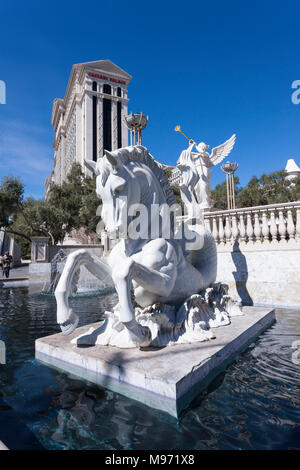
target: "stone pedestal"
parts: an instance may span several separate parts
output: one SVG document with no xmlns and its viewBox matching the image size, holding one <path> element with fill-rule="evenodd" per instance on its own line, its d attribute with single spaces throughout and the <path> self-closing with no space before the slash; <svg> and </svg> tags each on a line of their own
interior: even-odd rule
<svg viewBox="0 0 300 470">
<path fill-rule="evenodd" d="M 34 263 L 48 263 L 49 259 L 49 248 L 48 244 L 49 240 L 49 237 L 32 237 L 31 239 L 32 243 L 31 250 L 31 262 Z"/>
<path fill-rule="evenodd" d="M 276 320 L 274 310 L 256 307 L 243 307 L 244 315 L 231 318 L 231 325 L 212 329 L 216 338 L 208 341 L 190 344 L 182 344 L 156 349 L 120 349 L 115 347 L 98 345 L 90 347 L 81 348 L 71 343 L 72 339 L 86 332 L 92 326 L 99 327 L 100 323 L 89 325 L 79 328 L 69 336 L 65 336 L 61 333 L 36 340 L 36 358 L 49 366 L 54 367 L 144 403 L 149 406 L 162 410 L 176 417 L 209 383 L 218 374 L 242 351 L 246 348 L 266 329 Z"/>
</svg>

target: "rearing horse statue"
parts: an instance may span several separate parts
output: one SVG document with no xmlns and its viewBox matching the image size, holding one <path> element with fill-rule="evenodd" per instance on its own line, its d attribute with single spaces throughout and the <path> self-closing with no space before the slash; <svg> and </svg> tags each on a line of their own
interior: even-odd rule
<svg viewBox="0 0 300 470">
<path fill-rule="evenodd" d="M 77 327 L 78 319 L 74 312 L 69 308 L 68 298 L 80 266 L 84 265 L 95 276 L 116 289 L 119 300 L 118 308 L 120 321 L 127 329 L 132 339 L 142 347 L 151 344 L 151 333 L 149 327 L 140 325 L 136 320 L 132 299 L 132 290 L 137 304 L 143 308 L 159 302 L 180 306 L 186 298 L 207 288 L 215 282 L 217 261 L 215 241 L 210 233 L 204 229 L 202 247 L 195 250 L 187 250 L 184 236 L 181 240 L 175 235 L 173 214 L 163 209 L 175 205 L 175 198 L 167 177 L 159 163 L 155 161 L 146 148 L 142 146 L 132 146 L 109 152 L 105 150 L 105 155 L 96 162 L 86 160 L 86 164 L 97 175 L 96 184 L 96 191 L 103 204 L 101 216 L 108 232 L 123 234 L 123 238 L 115 245 L 107 257 L 97 257 L 85 249 L 79 249 L 68 256 L 67 261 L 55 292 L 57 304 L 57 319 L 64 334 L 69 334 Z M 137 205 L 143 205 L 149 215 L 140 223 L 143 236 L 137 237 L 132 228 L 138 219 L 132 210 Z M 160 207 L 158 214 L 158 230 L 153 237 L 150 216 L 152 207 Z M 164 227 L 169 224 L 169 235 L 164 237 Z"/>
</svg>

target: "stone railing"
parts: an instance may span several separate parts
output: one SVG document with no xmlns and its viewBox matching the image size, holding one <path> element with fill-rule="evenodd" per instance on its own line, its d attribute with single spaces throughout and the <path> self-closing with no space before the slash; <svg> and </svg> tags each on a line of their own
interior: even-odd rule
<svg viewBox="0 0 300 470">
<path fill-rule="evenodd" d="M 204 213 L 204 221 L 205 225 L 211 232 L 217 244 L 222 245 L 235 243 L 237 241 L 247 244 L 261 244 L 261 242 L 266 242 L 272 245 L 280 244 L 294 241 L 300 243 L 300 201 L 272 205 L 268 205 L 211 212 Z"/>
</svg>

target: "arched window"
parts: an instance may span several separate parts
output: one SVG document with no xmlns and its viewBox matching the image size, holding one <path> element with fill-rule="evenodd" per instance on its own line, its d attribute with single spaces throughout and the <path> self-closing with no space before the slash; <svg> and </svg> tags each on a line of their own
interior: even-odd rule
<svg viewBox="0 0 300 470">
<path fill-rule="evenodd" d="M 103 93 L 107 94 L 111 94 L 111 86 L 107 84 L 104 84 L 103 87 Z"/>
</svg>

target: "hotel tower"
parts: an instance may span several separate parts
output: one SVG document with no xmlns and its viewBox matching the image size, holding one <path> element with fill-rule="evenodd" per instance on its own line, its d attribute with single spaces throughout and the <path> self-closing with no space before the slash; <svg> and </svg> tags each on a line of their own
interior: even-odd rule
<svg viewBox="0 0 300 470">
<path fill-rule="evenodd" d="M 52 119 L 55 135 L 53 143 L 54 153 L 54 170 L 46 181 L 46 197 L 48 192 L 50 182 L 54 181 L 58 185 L 64 181 L 74 161 L 80 163 L 85 174 L 91 174 L 84 164 L 84 159 L 90 159 L 96 161 L 98 156 L 102 156 L 105 150 L 114 150 L 128 145 L 128 129 L 123 119 L 128 113 L 128 101 L 127 88 L 132 77 L 126 72 L 109 60 L 98 60 L 100 61 L 89 62 L 73 65 L 64 99 L 55 99 L 53 104 Z"/>
</svg>

